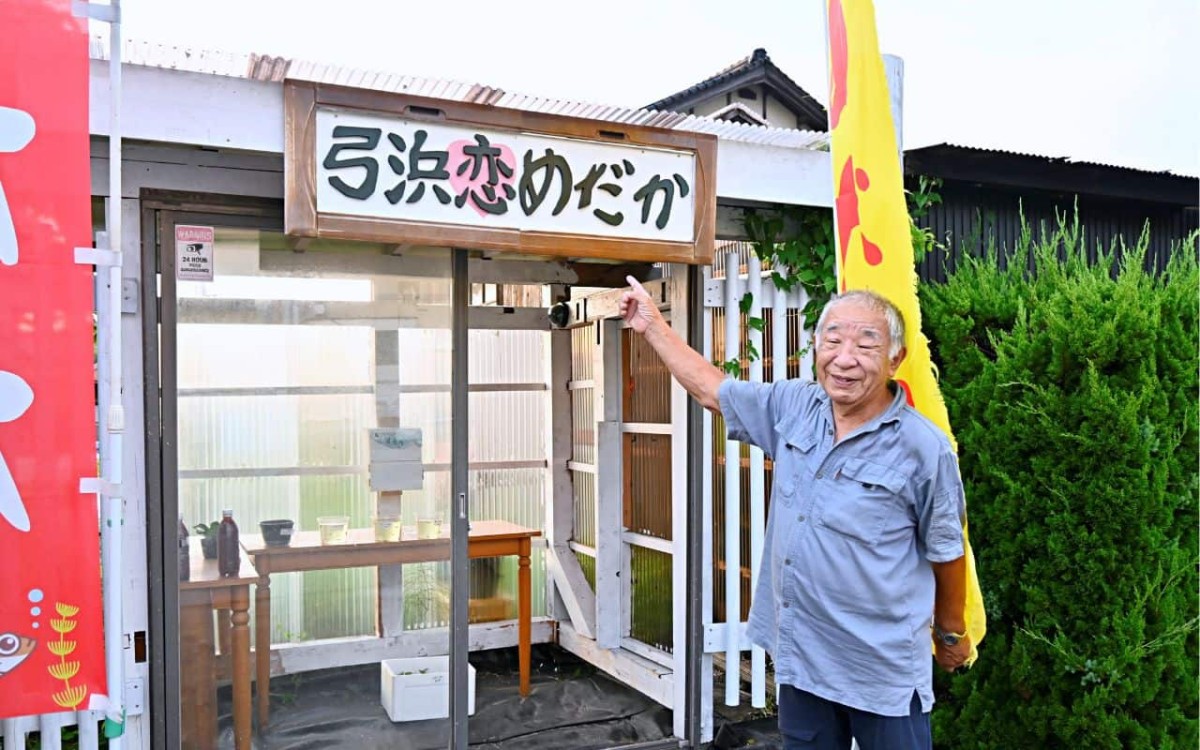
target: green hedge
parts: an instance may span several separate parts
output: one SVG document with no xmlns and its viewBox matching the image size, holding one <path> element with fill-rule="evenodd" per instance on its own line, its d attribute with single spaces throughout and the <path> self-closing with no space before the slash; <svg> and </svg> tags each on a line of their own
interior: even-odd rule
<svg viewBox="0 0 1200 750">
<path fill-rule="evenodd" d="M 1197 700 L 1198 358 L 1198 277 L 1194 238 L 1180 248 L 1165 274 L 1153 277 L 1142 270 L 1146 237 L 1120 261 L 1086 262 L 1078 223 L 1061 225 L 1038 246 L 1026 235 L 1004 265 L 995 254 L 964 262 L 946 284 L 922 286 L 922 311 L 959 447 L 974 545 L 990 628 L 977 665 L 965 677 L 938 677 L 938 707 L 934 712 L 935 744 L 940 748 L 1195 749 L 1198 745 Z"/>
</svg>

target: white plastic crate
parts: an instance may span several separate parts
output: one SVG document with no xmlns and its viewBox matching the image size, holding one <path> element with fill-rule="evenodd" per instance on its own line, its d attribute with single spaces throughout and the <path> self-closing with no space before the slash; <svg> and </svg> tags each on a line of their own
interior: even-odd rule
<svg viewBox="0 0 1200 750">
<path fill-rule="evenodd" d="M 396 722 L 448 718 L 450 701 L 449 686 L 450 680 L 448 656 L 421 657 L 390 659 L 381 662 L 381 702 L 391 721 Z M 473 715 L 475 711 L 475 668 L 468 663 L 468 714 Z"/>
</svg>

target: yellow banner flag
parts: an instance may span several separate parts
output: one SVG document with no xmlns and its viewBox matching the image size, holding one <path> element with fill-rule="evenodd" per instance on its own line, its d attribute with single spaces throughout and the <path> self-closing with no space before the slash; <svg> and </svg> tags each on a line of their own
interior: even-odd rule
<svg viewBox="0 0 1200 750">
<path fill-rule="evenodd" d="M 922 331 L 913 249 L 887 81 L 878 45 L 873 0 L 827 0 L 830 77 L 829 115 L 835 198 L 835 219 L 838 248 L 838 290 L 868 289 L 888 298 L 900 310 L 906 323 L 908 355 L 897 371 L 896 380 L 905 389 L 909 403 L 943 430 L 956 450 L 957 446 L 935 375 L 927 340 Z M 968 573 L 965 621 L 972 644 L 972 662 L 986 631 L 986 619 L 973 556 L 964 522 L 964 540 Z"/>
</svg>

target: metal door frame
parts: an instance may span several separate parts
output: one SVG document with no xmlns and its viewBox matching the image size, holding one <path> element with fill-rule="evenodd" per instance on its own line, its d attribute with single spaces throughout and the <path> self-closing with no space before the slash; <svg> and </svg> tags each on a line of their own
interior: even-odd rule
<svg viewBox="0 0 1200 750">
<path fill-rule="evenodd" d="M 178 505 L 176 335 L 174 256 L 170 242 L 173 225 L 185 223 L 283 232 L 284 207 L 280 201 L 162 191 L 144 191 L 141 199 L 143 347 L 144 395 L 146 419 L 146 506 L 149 607 L 150 734 L 152 747 L 173 748 L 181 746 L 181 708 L 180 704 L 178 562 L 175 546 Z M 469 353 L 467 319 L 470 285 L 467 275 L 467 250 L 454 249 L 452 262 L 451 379 L 452 448 L 451 547 L 452 562 L 450 638 L 451 678 L 451 749 L 466 750 L 468 743 L 468 706 L 467 675 L 469 640 L 468 605 L 468 409 L 467 370 Z"/>
</svg>

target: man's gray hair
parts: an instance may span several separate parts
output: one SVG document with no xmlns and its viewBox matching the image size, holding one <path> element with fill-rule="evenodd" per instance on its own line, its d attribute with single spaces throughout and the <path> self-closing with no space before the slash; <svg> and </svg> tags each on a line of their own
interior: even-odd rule
<svg viewBox="0 0 1200 750">
<path fill-rule="evenodd" d="M 883 314 L 887 322 L 890 341 L 889 358 L 895 357 L 905 344 L 906 327 L 902 313 L 891 301 L 879 294 L 869 290 L 853 290 L 831 297 L 824 307 L 819 317 L 816 328 L 816 339 L 819 346 L 828 314 L 834 307 L 847 302 L 856 302 L 876 312 Z"/>
</svg>

